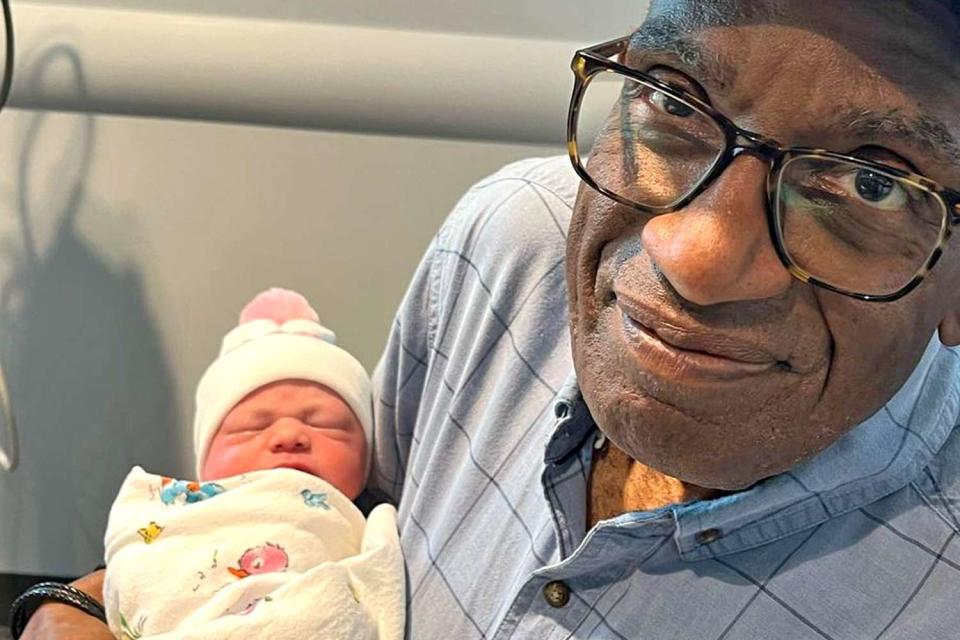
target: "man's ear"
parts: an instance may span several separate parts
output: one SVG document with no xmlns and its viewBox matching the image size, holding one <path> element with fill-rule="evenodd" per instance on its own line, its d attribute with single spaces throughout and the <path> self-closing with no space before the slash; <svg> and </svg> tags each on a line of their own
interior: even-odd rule
<svg viewBox="0 0 960 640">
<path fill-rule="evenodd" d="M 939 326 L 939 336 L 942 343 L 947 346 L 956 346 L 960 345 L 960 308 L 949 310 L 947 314 Z"/>
</svg>

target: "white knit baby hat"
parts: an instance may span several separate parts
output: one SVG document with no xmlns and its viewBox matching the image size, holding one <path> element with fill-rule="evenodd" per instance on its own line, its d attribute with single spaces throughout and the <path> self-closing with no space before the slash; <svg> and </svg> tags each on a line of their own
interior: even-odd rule
<svg viewBox="0 0 960 640">
<path fill-rule="evenodd" d="M 197 478 L 199 478 L 212 441 L 223 419 L 247 395 L 266 384 L 287 379 L 300 379 L 323 384 L 339 395 L 355 413 L 363 428 L 367 443 L 367 467 L 368 471 L 372 444 L 372 396 L 370 379 L 362 365 L 349 353 L 336 345 L 336 335 L 320 323 L 316 312 L 301 294 L 289 290 L 273 288 L 256 295 L 241 311 L 238 326 L 224 336 L 219 356 L 206 370 L 197 388 L 194 439 Z"/>
</svg>

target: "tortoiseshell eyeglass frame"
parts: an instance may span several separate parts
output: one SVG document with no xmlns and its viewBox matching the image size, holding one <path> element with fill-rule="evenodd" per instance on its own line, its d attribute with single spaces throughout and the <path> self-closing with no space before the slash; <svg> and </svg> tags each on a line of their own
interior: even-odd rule
<svg viewBox="0 0 960 640">
<path fill-rule="evenodd" d="M 625 37 L 576 51 L 571 64 L 575 81 L 568 114 L 567 131 L 568 153 L 576 172 L 586 184 L 609 198 L 647 214 L 669 213 L 682 208 L 698 196 L 741 154 L 748 153 L 764 158 L 768 162 L 766 215 L 772 243 L 783 265 L 796 279 L 840 294 L 865 301 L 884 302 L 897 300 L 916 288 L 939 260 L 951 235 L 951 227 L 960 224 L 960 192 L 948 189 L 927 177 L 879 162 L 817 148 L 784 146 L 766 136 L 740 128 L 720 112 L 695 96 L 667 84 L 645 73 L 629 68 L 618 62 L 626 51 L 630 38 Z M 817 278 L 796 264 L 785 247 L 779 217 L 776 212 L 780 171 L 790 160 L 809 157 L 845 161 L 883 175 L 900 180 L 933 196 L 940 206 L 942 219 L 937 245 L 933 247 L 925 262 L 908 282 L 895 292 L 878 295 L 847 290 Z M 714 122 L 725 137 L 724 148 L 712 166 L 689 192 L 671 204 L 659 207 L 640 204 L 600 185 L 592 178 L 581 161 L 577 141 L 577 124 L 582 99 L 591 79 L 604 71 L 612 71 L 654 87 L 668 97 L 699 111 Z"/>
</svg>

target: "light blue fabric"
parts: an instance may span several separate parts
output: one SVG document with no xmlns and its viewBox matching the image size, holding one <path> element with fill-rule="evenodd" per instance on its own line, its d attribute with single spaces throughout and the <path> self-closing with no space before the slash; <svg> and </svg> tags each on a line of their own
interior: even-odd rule
<svg viewBox="0 0 960 640">
<path fill-rule="evenodd" d="M 374 382 L 377 395 L 374 482 L 399 501 L 401 535 L 409 576 L 410 638 L 623 638 L 649 640 L 860 638 L 935 639 L 960 638 L 960 504 L 960 442 L 955 429 L 960 418 L 960 354 L 932 340 L 912 376 L 886 407 L 808 463 L 726 498 L 622 515 L 585 531 L 586 484 L 597 431 L 572 376 L 563 267 L 565 235 L 578 182 L 565 157 L 517 162 L 478 184 L 464 196 L 429 248 L 400 309 Z M 570 603 L 555 609 L 544 598 L 544 584 L 560 579 L 570 588 Z"/>
</svg>

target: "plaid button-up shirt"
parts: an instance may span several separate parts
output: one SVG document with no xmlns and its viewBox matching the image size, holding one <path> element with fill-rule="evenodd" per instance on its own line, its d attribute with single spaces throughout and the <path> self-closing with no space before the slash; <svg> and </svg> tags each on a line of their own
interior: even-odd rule
<svg viewBox="0 0 960 640">
<path fill-rule="evenodd" d="M 415 640 L 487 638 L 610 638 L 652 640 L 814 639 L 960 639 L 960 504 L 960 438 L 955 435 L 960 409 L 960 354 L 932 339 L 915 372 L 885 407 L 811 461 L 741 492 L 718 499 L 625 514 L 586 530 L 587 478 L 598 432 L 578 391 L 572 371 L 564 279 L 565 235 L 578 182 L 564 157 L 517 162 L 478 184 L 464 196 L 429 248 L 404 299 L 375 378 L 376 418 L 374 483 L 399 500 L 401 533 L 409 580 L 409 636 Z"/>
</svg>

